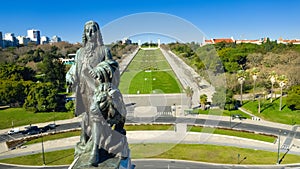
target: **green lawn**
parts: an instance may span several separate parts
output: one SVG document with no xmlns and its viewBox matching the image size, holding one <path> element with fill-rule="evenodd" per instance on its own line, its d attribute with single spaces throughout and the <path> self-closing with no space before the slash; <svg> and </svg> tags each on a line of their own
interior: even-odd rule
<svg viewBox="0 0 300 169">
<path fill-rule="evenodd" d="M 127 130 L 125 131 L 131 131 L 148 130 L 174 130 L 174 125 L 157 125 L 147 125 L 141 124 L 143 125 L 126 125 L 123 127 Z M 72 131 L 68 132 L 58 133 L 54 134 L 46 135 L 43 137 L 43 141 L 55 140 L 58 139 L 70 137 L 77 136 L 79 136 L 81 131 Z M 42 138 L 40 137 L 29 141 L 24 144 L 25 145 L 33 144 L 42 142 Z"/>
<path fill-rule="evenodd" d="M 120 81 L 119 90 L 124 94 L 135 94 L 164 93 L 182 93 L 182 88 L 177 78 L 163 55 L 159 49 L 155 50 L 140 50 L 130 63 L 126 70 L 122 75 Z"/>
<path fill-rule="evenodd" d="M 251 112 L 255 115 L 265 120 L 281 123 L 292 125 L 295 124 L 300 124 L 300 111 L 293 111 L 286 106 L 285 105 L 286 101 L 286 97 L 283 97 L 282 100 L 282 104 L 283 106 L 282 111 L 279 111 L 279 98 L 274 100 L 273 99 L 273 103 L 270 103 L 270 100 L 262 100 L 261 107 L 261 113 L 259 113 L 257 112 L 258 102 L 256 101 L 248 101 L 243 104 L 243 108 Z"/>
<path fill-rule="evenodd" d="M 142 124 L 140 125 L 125 125 L 125 127 L 123 127 L 127 130 L 125 131 L 131 131 L 146 130 L 174 130 L 174 125 L 168 124 L 158 124 L 150 125 Z"/>
<path fill-rule="evenodd" d="M 149 158 L 155 158 L 172 159 L 187 160 L 207 162 L 215 163 L 236 164 L 238 163 L 238 154 L 240 154 L 240 159 L 241 161 L 244 157 L 248 157 L 240 163 L 243 164 L 276 164 L 277 156 L 277 152 L 269 152 L 265 151 L 248 149 L 233 147 L 229 147 L 213 145 L 189 144 L 130 144 L 129 146 L 131 151 L 132 159 Z M 45 159 L 46 165 L 64 165 L 71 164 L 74 158 L 74 149 L 70 149 L 58 151 L 45 153 Z M 32 165 L 42 165 L 42 154 L 34 154 L 36 155 L 31 155 L 7 159 L 0 160 L 0 162 L 5 163 Z M 287 154 L 281 164 L 300 163 L 300 156 L 295 155 Z M 281 152 L 281 158 L 283 155 Z"/>
<path fill-rule="evenodd" d="M 234 110 L 228 111 L 230 110 L 213 109 L 203 110 L 199 109 L 195 109 L 194 112 L 195 113 L 210 115 L 228 116 L 230 116 L 234 114 L 240 114 L 245 117 L 251 119 L 251 116 L 239 110 Z"/>
<path fill-rule="evenodd" d="M 276 137 L 259 134 L 252 133 L 248 132 L 244 132 L 240 131 L 227 129 L 209 128 L 205 128 L 197 126 L 192 126 L 190 130 L 190 131 L 195 132 L 204 132 L 208 133 L 217 134 L 225 135 L 238 137 L 245 138 L 262 141 L 273 143 L 275 142 Z"/>
<path fill-rule="evenodd" d="M 178 93 L 182 92 L 177 82 L 172 75 L 169 75 L 173 72 L 169 71 L 153 71 L 149 72 L 145 71 L 142 71 L 135 75 L 135 76 L 131 81 L 130 85 L 129 86 L 129 93 L 132 94 L 137 94 L 138 91 L 140 95 L 141 94 L 147 94 L 151 93 L 155 94 L 160 93 Z"/>
<path fill-rule="evenodd" d="M 247 156 L 247 158 L 241 162 L 243 164 L 276 164 L 277 157 L 277 153 L 258 150 L 240 148 L 227 146 L 228 147 L 222 146 L 212 145 L 190 144 L 177 144 L 169 150 L 156 155 L 150 157 L 157 158 L 164 158 L 177 159 L 208 162 L 214 163 L 237 164 L 238 162 L 238 154 L 240 154 L 240 160 Z M 158 148 L 162 148 L 164 146 L 153 144 L 149 144 L 144 146 L 139 144 L 140 145 L 131 145 L 132 149 L 133 155 L 138 154 L 139 149 L 139 153 L 143 153 L 143 150 L 150 150 Z M 288 154 L 283 160 L 282 164 L 295 163 L 300 163 L 300 156 Z M 171 145 L 165 145 L 170 146 Z"/>
<path fill-rule="evenodd" d="M 9 109 L 0 110 L 0 129 L 11 128 L 13 123 L 14 127 L 44 122 L 53 122 L 55 118 L 55 120 L 60 120 L 72 118 L 74 117 L 73 112 L 49 112 L 39 113 L 35 113 L 31 111 L 27 111 L 23 108 L 7 108 Z"/>
<path fill-rule="evenodd" d="M 47 135 L 43 136 L 43 141 L 55 140 L 58 139 L 65 138 L 69 137 L 78 136 L 80 135 L 81 131 L 71 131 L 69 132 L 59 133 Z M 40 137 L 29 141 L 24 144 L 25 145 L 33 144 L 42 142 L 42 138 Z"/>
</svg>

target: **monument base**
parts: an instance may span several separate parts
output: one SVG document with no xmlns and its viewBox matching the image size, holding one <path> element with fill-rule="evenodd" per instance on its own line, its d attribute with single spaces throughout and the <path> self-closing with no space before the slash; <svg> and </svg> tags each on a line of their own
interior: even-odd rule
<svg viewBox="0 0 300 169">
<path fill-rule="evenodd" d="M 132 158 L 128 157 L 125 159 L 121 159 L 117 157 L 114 157 L 108 158 L 100 163 L 99 162 L 98 166 L 88 166 L 87 163 L 90 157 L 90 153 L 86 153 L 84 154 L 83 154 L 79 157 L 75 159 L 68 169 L 134 169 L 135 166 L 131 164 L 131 159 Z"/>
</svg>

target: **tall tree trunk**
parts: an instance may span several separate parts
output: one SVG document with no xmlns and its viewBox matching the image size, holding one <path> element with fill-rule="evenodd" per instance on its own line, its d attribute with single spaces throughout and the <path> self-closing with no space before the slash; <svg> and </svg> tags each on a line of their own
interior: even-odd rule
<svg viewBox="0 0 300 169">
<path fill-rule="evenodd" d="M 243 103 L 242 92 L 243 88 L 243 84 L 241 82 L 240 93 L 240 101 L 241 107 Z"/>
<path fill-rule="evenodd" d="M 255 93 L 256 81 L 254 80 L 253 95 L 253 102 L 255 99 Z"/>
<path fill-rule="evenodd" d="M 273 84 L 272 82 L 271 93 L 271 97 L 270 101 L 272 104 L 273 98 Z"/>
<path fill-rule="evenodd" d="M 259 95 L 258 104 L 258 113 L 260 113 L 261 109 L 261 97 Z"/>
<path fill-rule="evenodd" d="M 281 86 L 281 91 L 280 100 L 279 111 L 281 111 L 282 103 L 282 88 Z"/>
</svg>

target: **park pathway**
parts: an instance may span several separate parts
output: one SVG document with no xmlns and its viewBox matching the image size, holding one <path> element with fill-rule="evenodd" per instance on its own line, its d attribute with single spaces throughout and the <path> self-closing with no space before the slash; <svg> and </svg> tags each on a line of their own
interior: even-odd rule
<svg viewBox="0 0 300 169">
<path fill-rule="evenodd" d="M 183 88 L 190 87 L 193 89 L 194 93 L 192 100 L 193 106 L 199 106 L 199 101 L 200 95 L 205 94 L 208 96 L 208 101 L 211 102 L 212 96 L 216 89 L 212 86 L 197 73 L 196 74 L 195 70 L 188 65 L 181 59 L 172 52 L 169 49 L 168 51 L 163 49 L 161 49 L 162 52 L 165 57 L 169 63 L 173 70 L 183 87 Z M 196 79 L 201 79 L 201 81 L 200 82 Z"/>
</svg>

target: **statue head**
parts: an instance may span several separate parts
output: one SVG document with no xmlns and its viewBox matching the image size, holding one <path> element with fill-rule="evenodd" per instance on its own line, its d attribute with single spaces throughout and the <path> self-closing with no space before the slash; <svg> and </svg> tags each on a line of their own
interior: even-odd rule
<svg viewBox="0 0 300 169">
<path fill-rule="evenodd" d="M 101 45 L 102 47 L 103 43 L 102 37 L 101 33 L 98 23 L 97 23 L 93 21 L 90 21 L 86 22 L 86 23 L 84 27 L 83 38 L 82 37 L 83 46 L 86 46 L 87 42 L 89 42 L 89 41 L 93 43 L 96 43 L 97 45 Z"/>
</svg>

